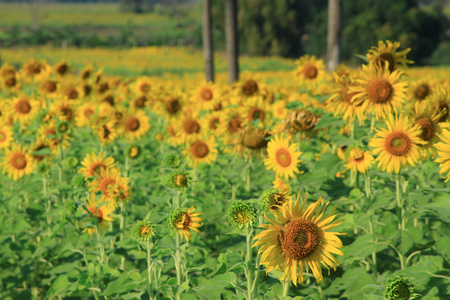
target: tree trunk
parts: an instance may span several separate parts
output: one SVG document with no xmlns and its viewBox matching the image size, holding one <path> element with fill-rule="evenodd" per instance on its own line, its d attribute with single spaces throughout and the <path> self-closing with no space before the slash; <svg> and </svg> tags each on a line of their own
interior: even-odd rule
<svg viewBox="0 0 450 300">
<path fill-rule="evenodd" d="M 214 82 L 214 76 L 213 53 L 212 31 L 211 20 L 211 0 L 203 0 L 203 32 L 202 30 L 203 38 L 203 49 L 204 53 L 205 73 L 205 77 L 207 82 Z"/>
<path fill-rule="evenodd" d="M 237 21 L 237 0 L 226 0 L 225 9 L 225 18 L 226 40 L 226 47 L 228 66 L 228 80 L 230 84 L 231 84 L 239 79 L 238 51 Z"/>
<path fill-rule="evenodd" d="M 327 69 L 330 71 L 334 71 L 339 63 L 340 61 L 340 45 L 341 23 L 341 0 L 328 0 L 328 22 L 327 45 Z"/>
</svg>

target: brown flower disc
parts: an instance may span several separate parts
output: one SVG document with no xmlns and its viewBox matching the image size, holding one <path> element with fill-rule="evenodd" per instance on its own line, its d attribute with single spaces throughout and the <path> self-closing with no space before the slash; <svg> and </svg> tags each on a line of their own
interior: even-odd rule
<svg viewBox="0 0 450 300">
<path fill-rule="evenodd" d="M 11 87 L 15 86 L 17 83 L 17 82 L 16 78 L 12 77 L 9 78 L 5 80 L 5 84 L 6 86 Z"/>
<path fill-rule="evenodd" d="M 213 94 L 211 90 L 208 88 L 202 88 L 200 92 L 200 98 L 205 101 L 209 101 L 213 98 Z"/>
<path fill-rule="evenodd" d="M 184 129 L 186 133 L 190 134 L 197 133 L 200 131 L 200 125 L 197 121 L 193 120 L 186 120 L 183 124 Z"/>
<path fill-rule="evenodd" d="M 191 145 L 191 152 L 194 157 L 199 158 L 203 158 L 207 156 L 209 152 L 209 149 L 207 144 L 201 141 L 198 141 Z"/>
<path fill-rule="evenodd" d="M 139 90 L 143 93 L 148 93 L 150 90 L 150 85 L 148 84 L 144 83 L 140 85 Z"/>
<path fill-rule="evenodd" d="M 310 64 L 308 64 L 303 67 L 302 72 L 305 77 L 309 79 L 313 79 L 317 77 L 318 73 L 318 69 L 314 65 Z"/>
<path fill-rule="evenodd" d="M 285 167 L 289 167 L 291 164 L 291 156 L 288 150 L 286 149 L 278 149 L 275 156 L 277 162 L 280 166 Z"/>
<path fill-rule="evenodd" d="M 430 90 L 430 87 L 426 84 L 421 84 L 416 88 L 414 92 L 416 97 L 420 100 L 422 100 L 426 98 L 429 94 Z"/>
<path fill-rule="evenodd" d="M 367 94 L 370 101 L 377 104 L 379 103 L 383 103 L 389 100 L 392 96 L 393 92 L 393 88 L 391 84 L 385 79 L 378 78 L 370 81 L 366 87 Z"/>
<path fill-rule="evenodd" d="M 219 117 L 215 117 L 213 118 L 209 121 L 209 125 L 210 129 L 216 130 L 217 129 L 220 122 L 220 121 Z"/>
<path fill-rule="evenodd" d="M 176 113 L 180 110 L 181 106 L 180 101 L 178 99 L 172 98 L 173 99 L 169 99 L 166 103 L 166 107 L 167 111 L 171 114 L 175 114 Z"/>
<path fill-rule="evenodd" d="M 26 157 L 21 153 L 15 153 L 11 158 L 11 163 L 12 167 L 18 170 L 21 170 L 26 168 L 27 164 Z"/>
<path fill-rule="evenodd" d="M 239 116 L 234 116 L 228 123 L 228 129 L 230 134 L 236 133 L 241 127 L 241 120 Z"/>
<path fill-rule="evenodd" d="M 265 139 L 265 138 L 269 136 L 269 134 L 261 131 L 261 130 L 254 128 L 248 128 L 243 132 L 242 137 L 241 144 L 245 147 L 251 149 L 261 149 L 266 147 L 269 141 Z"/>
<path fill-rule="evenodd" d="M 411 148 L 411 141 L 409 137 L 405 134 L 401 132 L 393 132 L 386 138 L 385 145 L 386 150 L 391 154 L 397 156 L 403 156 L 409 152 Z"/>
<path fill-rule="evenodd" d="M 433 138 L 435 134 L 435 130 L 432 121 L 428 118 L 424 118 L 421 118 L 415 121 L 414 124 L 419 124 L 420 128 L 422 131 L 422 132 L 419 136 L 422 140 L 427 141 L 431 141 Z"/>
<path fill-rule="evenodd" d="M 58 66 L 56 70 L 58 74 L 63 75 L 66 73 L 67 73 L 68 69 L 68 65 L 66 64 L 62 64 Z"/>
<path fill-rule="evenodd" d="M 258 91 L 258 85 L 255 81 L 250 79 L 251 80 L 247 80 L 242 86 L 242 90 L 243 94 L 247 95 L 248 96 L 252 95 Z"/>
<path fill-rule="evenodd" d="M 16 105 L 16 109 L 19 113 L 24 114 L 25 114 L 29 113 L 31 109 L 31 105 L 30 104 L 26 99 L 21 99 L 23 100 L 19 100 Z"/>
<path fill-rule="evenodd" d="M 45 91 L 49 93 L 52 93 L 56 91 L 57 87 L 56 83 L 53 81 L 47 81 L 46 83 L 45 81 L 44 87 Z"/>
<path fill-rule="evenodd" d="M 395 60 L 392 54 L 390 53 L 383 53 L 379 55 L 376 60 L 380 66 L 384 68 L 384 67 L 386 63 L 390 64 L 388 66 L 389 71 L 392 72 L 395 70 Z"/>
<path fill-rule="evenodd" d="M 140 123 L 138 119 L 134 117 L 130 116 L 130 118 L 129 116 L 125 122 L 125 127 L 127 131 L 133 131 L 131 132 L 137 131 L 140 127 Z"/>
<path fill-rule="evenodd" d="M 262 122 L 264 121 L 265 117 L 265 113 L 262 109 L 255 107 L 256 108 L 252 108 L 249 113 L 249 118 L 252 122 L 252 120 L 256 120 L 258 119 Z"/>
<path fill-rule="evenodd" d="M 450 112 L 449 111 L 450 108 L 449 107 L 446 102 L 441 101 L 440 103 L 439 101 L 439 107 L 438 112 L 444 112 L 438 121 L 439 122 L 444 122 L 446 121 L 448 117 Z"/>
<path fill-rule="evenodd" d="M 319 243 L 319 234 L 316 225 L 309 221 L 302 219 L 294 219 L 287 222 L 282 228 L 278 236 L 283 254 L 290 259 L 299 261 L 307 257 L 312 254 L 317 247 Z"/>
</svg>

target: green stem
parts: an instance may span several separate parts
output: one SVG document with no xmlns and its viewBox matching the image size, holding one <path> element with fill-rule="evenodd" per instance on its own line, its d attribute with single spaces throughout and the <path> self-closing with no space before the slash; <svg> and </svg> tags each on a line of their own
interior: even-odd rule
<svg viewBox="0 0 450 300">
<path fill-rule="evenodd" d="M 246 175 L 246 191 L 249 192 L 251 191 L 251 171 L 250 166 L 247 170 Z"/>
<path fill-rule="evenodd" d="M 253 271 L 252 256 L 252 250 L 251 246 L 252 236 L 253 230 L 247 227 L 246 230 L 246 234 L 247 254 L 246 261 L 247 289 L 247 299 L 249 300 L 253 300 L 253 280 L 252 278 L 254 270 Z"/>
<path fill-rule="evenodd" d="M 284 300 L 287 296 L 288 294 L 290 281 L 286 280 L 285 279 L 282 283 L 283 287 L 283 292 L 282 299 Z"/>
<path fill-rule="evenodd" d="M 376 250 L 375 248 L 372 252 L 372 262 L 373 272 L 375 276 L 375 279 L 377 276 L 377 263 L 376 254 Z M 373 215 L 371 216 L 369 216 L 369 231 L 372 235 L 374 239 L 374 235 L 372 219 Z"/>
<path fill-rule="evenodd" d="M 125 214 L 125 206 L 123 202 L 124 201 L 120 201 L 121 213 L 120 224 L 119 222 L 120 230 L 120 241 L 123 241 L 124 239 L 124 235 L 123 230 L 124 232 Z M 123 271 L 124 269 L 125 259 L 125 255 L 121 257 L 121 262 L 120 267 Z"/>
<path fill-rule="evenodd" d="M 100 232 L 99 226 L 97 225 L 96 231 L 98 239 L 99 250 L 100 254 L 100 262 L 102 265 L 105 261 L 104 259 L 105 255 L 105 252 L 103 242 L 102 236 Z"/>
<path fill-rule="evenodd" d="M 47 201 L 46 206 L 46 211 L 47 215 L 46 220 L 47 218 L 47 223 L 49 234 L 49 236 L 52 236 L 51 215 L 50 217 L 51 203 L 50 198 L 48 198 L 47 189 L 47 178 L 45 175 L 43 178 L 43 189 L 44 197 Z"/>
<path fill-rule="evenodd" d="M 151 245 L 150 238 L 147 242 L 147 262 L 148 280 L 148 291 L 149 299 L 153 299 L 152 285 L 152 281 L 151 262 Z"/>
<path fill-rule="evenodd" d="M 350 125 L 350 138 L 353 139 L 354 139 L 354 129 L 355 125 L 354 120 L 353 120 Z"/>
<path fill-rule="evenodd" d="M 181 191 L 177 191 L 176 197 L 174 197 L 173 208 L 174 209 L 176 209 L 180 207 L 180 199 Z"/>
<path fill-rule="evenodd" d="M 370 129 L 370 134 L 369 132 L 370 136 L 373 132 L 373 128 L 375 125 L 376 121 L 375 114 L 372 114 L 371 124 Z"/>
<path fill-rule="evenodd" d="M 175 259 L 175 263 L 177 280 L 178 286 L 181 286 L 182 282 L 181 265 L 181 257 L 180 248 L 181 238 L 179 234 L 177 232 L 176 234 L 176 240 Z"/>
<path fill-rule="evenodd" d="M 371 182 L 370 175 L 367 173 L 365 173 L 365 192 L 368 203 L 369 202 L 371 198 Z"/>
<path fill-rule="evenodd" d="M 395 176 L 396 186 L 396 191 L 397 209 L 398 221 L 398 225 L 400 232 L 401 242 L 403 242 L 403 231 L 405 228 L 405 215 L 404 202 L 402 198 L 401 182 L 401 178 L 400 174 L 399 174 Z M 405 259 L 403 255 L 399 253 L 400 264 L 402 271 L 405 267 Z"/>
<path fill-rule="evenodd" d="M 85 261 L 86 267 L 87 269 L 89 265 L 89 263 L 87 257 L 86 251 L 84 243 L 83 244 L 83 256 Z M 95 290 L 93 288 L 92 291 L 96 300 L 98 300 L 98 296 Z M 94 285 L 94 283 L 92 278 L 90 278 L 90 280 L 92 284 L 93 287 Z"/>
</svg>

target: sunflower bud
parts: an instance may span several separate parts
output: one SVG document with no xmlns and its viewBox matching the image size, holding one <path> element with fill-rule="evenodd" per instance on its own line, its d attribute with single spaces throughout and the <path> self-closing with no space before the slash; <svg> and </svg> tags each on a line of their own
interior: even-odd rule
<svg viewBox="0 0 450 300">
<path fill-rule="evenodd" d="M 50 168 L 49 164 L 45 163 L 40 163 L 39 165 L 38 163 L 37 169 L 37 173 L 42 175 L 46 175 L 50 172 Z"/>
<path fill-rule="evenodd" d="M 78 159 L 76 157 L 70 156 L 72 157 L 69 157 L 64 160 L 64 164 L 68 169 L 72 169 L 76 167 L 78 164 Z"/>
<path fill-rule="evenodd" d="M 402 276 L 395 276 L 390 278 L 387 282 L 387 286 L 385 292 L 385 296 L 387 300 L 408 300 L 419 299 L 420 295 L 415 293 L 415 289 L 413 284 L 407 279 Z"/>
<path fill-rule="evenodd" d="M 240 229 L 247 228 L 251 228 L 256 223 L 257 217 L 257 210 L 252 204 L 247 201 L 238 200 L 232 203 L 229 207 L 227 211 L 228 219 L 230 224 Z"/>
<path fill-rule="evenodd" d="M 66 216 L 73 216 L 75 214 L 78 207 L 76 203 L 72 200 L 67 200 L 65 203 L 65 212 Z"/>
<path fill-rule="evenodd" d="M 276 211 L 283 206 L 286 202 L 292 198 L 292 197 L 288 195 L 287 191 L 282 191 L 276 188 L 272 188 L 263 192 L 261 196 L 260 197 L 260 202 L 263 209 L 263 210 L 268 211 Z"/>
<path fill-rule="evenodd" d="M 180 170 L 178 170 L 166 176 L 164 183 L 167 187 L 172 188 L 179 190 L 181 190 L 185 189 L 190 186 L 190 182 L 191 180 L 189 175 L 186 171 Z"/>
<path fill-rule="evenodd" d="M 85 183 L 84 176 L 82 175 L 75 175 L 72 179 L 72 184 L 75 186 L 80 186 L 80 187 L 84 185 Z"/>
<path fill-rule="evenodd" d="M 61 121 L 56 125 L 56 129 L 57 135 L 61 135 L 68 134 L 70 131 L 70 124 L 66 121 Z"/>
<path fill-rule="evenodd" d="M 138 159 L 142 152 L 142 150 L 141 146 L 137 145 L 130 145 L 127 149 L 126 154 L 129 158 L 134 159 Z"/>
<path fill-rule="evenodd" d="M 181 162 L 179 156 L 176 154 L 168 154 L 164 159 L 164 164 L 166 167 L 173 168 L 177 168 L 180 164 Z"/>
<path fill-rule="evenodd" d="M 134 227 L 134 234 L 136 239 L 142 241 L 148 241 L 153 235 L 154 237 L 154 227 L 150 222 L 146 220 L 141 220 L 143 221 L 138 221 L 138 222 Z"/>
</svg>

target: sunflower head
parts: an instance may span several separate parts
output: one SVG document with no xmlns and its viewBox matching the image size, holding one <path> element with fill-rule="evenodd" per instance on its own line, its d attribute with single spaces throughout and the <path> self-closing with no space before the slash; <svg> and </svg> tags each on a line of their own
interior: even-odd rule
<svg viewBox="0 0 450 300">
<path fill-rule="evenodd" d="M 78 208 L 78 205 L 72 200 L 67 200 L 65 203 L 65 212 L 66 216 L 73 216 L 76 212 Z"/>
<path fill-rule="evenodd" d="M 287 130 L 292 134 L 294 134 L 300 131 L 303 132 L 308 132 L 312 130 L 316 125 L 320 119 L 320 116 L 313 113 L 305 109 L 296 109 L 287 116 L 282 122 Z"/>
<path fill-rule="evenodd" d="M 178 168 L 181 163 L 180 157 L 177 154 L 173 153 L 169 153 L 171 154 L 167 154 L 164 159 L 164 165 L 169 168 Z"/>
<path fill-rule="evenodd" d="M 255 207 L 247 201 L 238 200 L 240 201 L 234 201 L 229 207 L 227 211 L 228 220 L 230 224 L 240 229 L 247 228 L 252 228 L 256 222 L 257 218 L 257 211 Z"/>
<path fill-rule="evenodd" d="M 409 300 L 418 299 L 421 297 L 415 291 L 414 285 L 407 279 L 402 276 L 395 276 L 390 278 L 387 282 L 387 286 L 385 292 L 385 296 L 387 300 Z"/>
<path fill-rule="evenodd" d="M 84 176 L 80 174 L 75 175 L 72 179 L 72 184 L 75 186 L 80 186 L 78 187 L 84 186 L 85 182 Z"/>
<path fill-rule="evenodd" d="M 167 187 L 179 190 L 183 190 L 189 187 L 191 182 L 191 180 L 190 176 L 187 171 L 181 170 L 177 170 L 166 176 L 164 183 Z"/>
<path fill-rule="evenodd" d="M 190 230 L 200 233 L 201 232 L 197 229 L 202 226 L 203 219 L 197 216 L 204 213 L 195 213 L 195 209 L 192 205 L 192 207 L 188 209 L 184 208 L 179 208 L 171 211 L 167 220 L 169 227 L 174 230 L 178 232 L 182 238 L 184 237 L 188 242 L 191 237 L 191 233 Z"/>
<path fill-rule="evenodd" d="M 49 174 L 51 169 L 49 164 L 45 162 L 44 162 L 37 164 L 37 168 L 36 170 L 38 174 L 44 175 L 44 176 Z"/>
<path fill-rule="evenodd" d="M 154 227 L 149 221 L 145 220 L 142 220 L 137 222 L 134 226 L 133 231 L 136 239 L 141 241 L 145 241 L 145 242 L 151 239 L 154 235 Z"/>
<path fill-rule="evenodd" d="M 282 206 L 292 199 L 292 196 L 288 196 L 288 192 L 286 191 L 282 191 L 276 188 L 271 188 L 265 191 L 264 191 L 260 197 L 260 199 L 261 205 L 264 211 L 275 211 L 279 210 Z"/>
<path fill-rule="evenodd" d="M 137 145 L 131 145 L 129 146 L 128 147 L 126 153 L 127 156 L 132 159 L 136 159 L 139 158 L 142 152 L 142 150 L 141 146 Z"/>
</svg>

